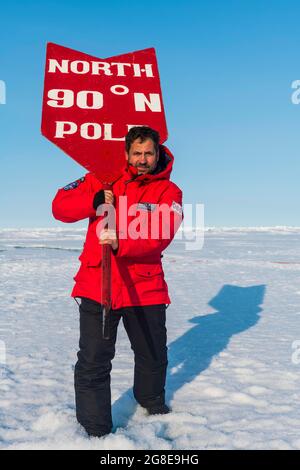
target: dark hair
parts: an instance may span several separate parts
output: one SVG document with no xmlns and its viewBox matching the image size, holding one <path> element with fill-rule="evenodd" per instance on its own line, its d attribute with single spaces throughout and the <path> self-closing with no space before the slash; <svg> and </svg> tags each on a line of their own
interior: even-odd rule
<svg viewBox="0 0 300 470">
<path fill-rule="evenodd" d="M 149 127 L 145 126 L 135 126 L 130 129 L 125 138 L 125 144 L 126 152 L 129 153 L 130 148 L 132 144 L 136 139 L 140 139 L 142 143 L 146 140 L 150 138 L 153 142 L 157 153 L 159 149 L 159 142 L 160 138 L 159 133 L 155 130 Z"/>
</svg>

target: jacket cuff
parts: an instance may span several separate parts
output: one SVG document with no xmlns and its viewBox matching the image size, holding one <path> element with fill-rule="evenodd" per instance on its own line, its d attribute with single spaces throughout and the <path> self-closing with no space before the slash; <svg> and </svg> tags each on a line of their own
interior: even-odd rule
<svg viewBox="0 0 300 470">
<path fill-rule="evenodd" d="M 105 194 L 103 189 L 99 191 L 95 194 L 93 201 L 93 207 L 96 211 L 98 207 L 98 206 L 104 203 L 105 203 Z"/>
</svg>

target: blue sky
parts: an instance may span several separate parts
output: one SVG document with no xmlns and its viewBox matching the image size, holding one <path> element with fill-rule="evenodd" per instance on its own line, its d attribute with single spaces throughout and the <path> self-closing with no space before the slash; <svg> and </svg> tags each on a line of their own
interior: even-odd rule
<svg viewBox="0 0 300 470">
<path fill-rule="evenodd" d="M 6 81 L 7 103 L 0 106 L 0 138 L 1 186 L 0 227 L 39 227 L 60 225 L 51 216 L 51 202 L 58 188 L 82 176 L 86 171 L 40 135 L 41 110 L 46 42 L 53 42 L 99 57 L 107 57 L 150 47 L 156 47 L 169 133 L 167 144 L 176 156 L 173 179 L 184 191 L 184 203 L 204 203 L 206 225 L 227 226 L 288 225 L 299 226 L 299 168 L 300 105 L 291 104 L 292 82 L 300 78 L 300 31 L 299 24 L 300 4 L 295 1 L 241 1 L 130 1 L 32 1 L 1 2 L 0 11 L 0 80 Z"/>
</svg>

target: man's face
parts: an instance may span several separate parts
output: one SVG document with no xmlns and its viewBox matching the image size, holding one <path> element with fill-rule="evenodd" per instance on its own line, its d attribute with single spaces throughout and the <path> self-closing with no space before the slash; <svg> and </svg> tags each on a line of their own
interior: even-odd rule
<svg viewBox="0 0 300 470">
<path fill-rule="evenodd" d="M 152 139 L 148 139 L 141 143 L 141 139 L 136 139 L 131 145 L 129 153 L 126 152 L 126 159 L 128 163 L 137 169 L 139 175 L 144 174 L 151 173 L 155 170 L 159 156 L 155 149 L 154 143 Z"/>
</svg>

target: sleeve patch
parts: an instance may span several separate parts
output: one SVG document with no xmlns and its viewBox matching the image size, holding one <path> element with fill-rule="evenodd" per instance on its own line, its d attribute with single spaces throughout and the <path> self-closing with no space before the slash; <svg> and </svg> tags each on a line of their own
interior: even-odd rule
<svg viewBox="0 0 300 470">
<path fill-rule="evenodd" d="M 85 177 L 82 177 L 77 180 L 70 183 L 63 188 L 65 191 L 77 188 L 81 183 L 85 181 Z"/>
<path fill-rule="evenodd" d="M 179 204 L 174 201 L 173 201 L 171 206 L 172 210 L 180 215 L 182 215 L 182 207 L 179 205 L 181 204 Z"/>
<path fill-rule="evenodd" d="M 139 204 L 138 202 L 137 209 L 140 210 L 145 211 L 152 212 L 154 211 L 157 205 L 157 204 L 146 202 L 140 202 Z"/>
</svg>

